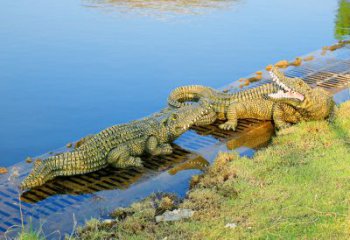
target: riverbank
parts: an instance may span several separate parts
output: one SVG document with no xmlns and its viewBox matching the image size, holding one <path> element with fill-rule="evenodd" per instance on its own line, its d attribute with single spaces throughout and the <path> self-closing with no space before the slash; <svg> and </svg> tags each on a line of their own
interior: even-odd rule
<svg viewBox="0 0 350 240">
<path fill-rule="evenodd" d="M 85 227 L 77 229 L 75 239 L 107 239 L 111 238 L 134 239 L 215 239 L 270 238 L 344 239 L 349 239 L 350 145 L 350 101 L 341 105 L 334 123 L 330 124 L 326 121 L 302 123 L 285 130 L 281 135 L 275 137 L 269 147 L 257 152 L 253 159 L 237 157 L 234 153 L 219 155 L 214 165 L 209 168 L 205 174 L 194 177 L 191 182 L 192 187 L 183 201 L 179 201 L 175 196 L 158 194 L 134 204 L 129 208 L 116 210 L 109 221 L 101 221 L 94 219 L 86 223 Z M 174 208 L 194 210 L 194 215 L 189 219 L 173 222 L 156 222 L 154 217 Z"/>
</svg>

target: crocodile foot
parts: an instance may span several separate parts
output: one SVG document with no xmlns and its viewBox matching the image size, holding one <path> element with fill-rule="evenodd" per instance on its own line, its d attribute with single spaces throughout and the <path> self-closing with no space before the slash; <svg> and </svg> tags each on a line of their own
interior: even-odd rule
<svg viewBox="0 0 350 240">
<path fill-rule="evenodd" d="M 229 122 L 225 122 L 225 123 L 219 125 L 219 128 L 225 130 L 230 130 L 234 131 L 236 127 L 236 124 L 234 123 Z"/>
<path fill-rule="evenodd" d="M 139 167 L 143 167 L 142 161 L 140 157 L 134 157 L 130 156 L 127 160 L 120 160 L 116 162 L 112 163 L 110 163 L 112 167 L 119 168 Z"/>
<path fill-rule="evenodd" d="M 161 146 L 160 153 L 162 155 L 167 155 L 172 153 L 173 151 L 173 149 L 171 145 L 169 144 L 164 144 Z"/>
</svg>

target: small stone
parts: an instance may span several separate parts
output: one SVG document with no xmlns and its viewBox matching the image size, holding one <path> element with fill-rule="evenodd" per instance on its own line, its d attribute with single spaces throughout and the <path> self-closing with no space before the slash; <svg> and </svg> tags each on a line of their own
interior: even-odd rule
<svg viewBox="0 0 350 240">
<path fill-rule="evenodd" d="M 300 66 L 302 63 L 302 59 L 299 57 L 298 57 L 294 60 L 296 61 L 294 61 L 289 65 L 296 66 Z"/>
<path fill-rule="evenodd" d="M 68 148 L 70 148 L 74 145 L 71 143 L 70 143 L 66 144 L 67 149 Z"/>
<path fill-rule="evenodd" d="M 225 226 L 225 228 L 229 228 L 233 229 L 237 227 L 237 224 L 233 223 L 227 223 Z"/>
<path fill-rule="evenodd" d="M 163 215 L 156 216 L 156 222 L 160 222 L 165 221 L 163 222 L 170 221 L 177 221 L 183 219 L 189 218 L 193 216 L 194 212 L 193 210 L 187 209 L 178 209 L 171 211 L 167 211 L 162 214 Z"/>
<path fill-rule="evenodd" d="M 311 55 L 306 57 L 302 60 L 307 61 L 312 61 L 314 58 L 315 57 Z"/>
<path fill-rule="evenodd" d="M 27 157 L 25 160 L 26 163 L 32 163 L 33 161 L 31 157 Z"/>
<path fill-rule="evenodd" d="M 265 69 L 268 71 L 270 71 L 271 70 L 273 66 L 272 65 L 268 65 L 268 67 L 267 65 Z"/>
<path fill-rule="evenodd" d="M 114 225 L 117 221 L 113 219 L 106 219 L 102 221 L 102 224 L 106 226 L 109 226 L 110 227 Z"/>
<path fill-rule="evenodd" d="M 287 60 L 282 60 L 278 62 L 275 64 L 276 67 L 281 68 L 285 68 L 289 66 L 289 64 Z"/>
<path fill-rule="evenodd" d="M 115 222 L 115 220 L 113 219 L 107 219 L 103 220 L 103 223 L 106 224 L 111 224 Z"/>
<path fill-rule="evenodd" d="M 0 167 L 0 174 L 4 174 L 8 173 L 8 172 L 7 168 L 3 167 Z"/>
</svg>

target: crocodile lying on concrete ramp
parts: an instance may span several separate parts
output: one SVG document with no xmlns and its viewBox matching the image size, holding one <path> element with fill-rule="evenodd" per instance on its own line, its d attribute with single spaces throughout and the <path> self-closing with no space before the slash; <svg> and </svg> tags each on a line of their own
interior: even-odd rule
<svg viewBox="0 0 350 240">
<path fill-rule="evenodd" d="M 133 121 L 127 124 L 115 125 L 85 139 L 81 145 L 72 151 L 49 157 L 48 159 L 35 163 L 34 168 L 25 180 L 21 184 L 21 189 L 26 189 L 36 187 L 42 185 L 46 182 L 58 176 L 63 176 L 83 174 L 99 170 L 109 165 L 117 168 L 138 167 L 142 166 L 141 156 L 145 154 L 155 155 L 172 154 L 172 148 L 170 143 L 190 128 L 195 123 L 209 113 L 210 105 L 203 102 L 199 105 L 188 106 L 178 109 L 167 109 L 140 120 Z"/>
<path fill-rule="evenodd" d="M 234 103 L 255 99 L 267 99 L 267 95 L 276 91 L 280 88 L 275 84 L 269 83 L 258 87 L 235 93 L 225 93 L 215 89 L 205 86 L 200 85 L 196 85 L 182 86 L 177 88 L 171 92 L 168 98 L 168 105 L 174 108 L 178 108 L 190 105 L 194 102 L 200 101 L 204 99 L 208 99 L 212 105 L 212 109 L 216 112 L 214 122 L 216 119 L 221 120 L 225 120 L 228 118 L 226 116 L 229 106 Z"/>
</svg>

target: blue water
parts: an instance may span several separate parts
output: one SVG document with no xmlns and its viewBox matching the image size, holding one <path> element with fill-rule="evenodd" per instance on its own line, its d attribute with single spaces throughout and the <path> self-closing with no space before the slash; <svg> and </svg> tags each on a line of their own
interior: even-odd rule
<svg viewBox="0 0 350 240">
<path fill-rule="evenodd" d="M 29 156 L 35 156 L 60 147 L 69 142 L 112 125 L 139 118 L 155 111 L 164 106 L 168 93 L 176 86 L 188 84 L 203 84 L 215 87 L 220 87 L 264 67 L 281 59 L 291 59 L 335 42 L 335 22 L 339 3 L 334 0 L 295 0 L 291 1 L 269 0 L 262 1 L 254 0 L 227 1 L 224 9 L 208 8 L 199 14 L 156 12 L 159 10 L 135 9 L 127 6 L 122 8 L 101 3 L 92 4 L 86 1 L 19 0 L 1 1 L 0 19 L 0 166 L 7 166 L 20 161 Z"/>
</svg>

